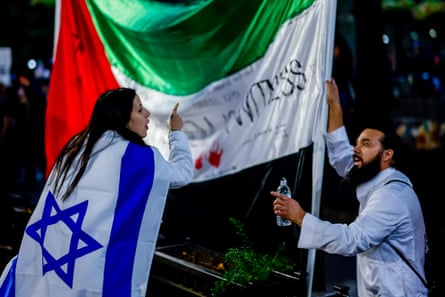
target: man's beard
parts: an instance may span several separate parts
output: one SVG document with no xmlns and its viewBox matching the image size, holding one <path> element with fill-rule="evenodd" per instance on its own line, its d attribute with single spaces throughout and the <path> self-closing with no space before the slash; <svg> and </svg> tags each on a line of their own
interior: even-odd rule
<svg viewBox="0 0 445 297">
<path fill-rule="evenodd" d="M 354 165 L 348 173 L 345 179 L 348 182 L 354 187 L 356 187 L 361 184 L 370 180 L 377 175 L 380 171 L 380 164 L 382 156 L 382 151 L 377 156 L 367 164 L 365 164 L 360 168 Z"/>
</svg>

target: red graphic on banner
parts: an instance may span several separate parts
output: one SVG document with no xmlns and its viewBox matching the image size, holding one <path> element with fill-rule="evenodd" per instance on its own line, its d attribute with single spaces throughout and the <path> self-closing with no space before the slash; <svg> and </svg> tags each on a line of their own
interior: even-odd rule
<svg viewBox="0 0 445 297">
<path fill-rule="evenodd" d="M 205 152 L 204 152 L 199 155 L 195 162 L 195 169 L 199 170 L 203 168 L 204 166 L 204 162 L 207 161 L 207 163 L 211 165 L 210 166 L 218 168 L 220 166 L 222 157 L 224 150 L 221 148 L 219 143 L 214 143 L 211 148 L 207 155 Z"/>
<path fill-rule="evenodd" d="M 223 152 L 223 150 L 220 146 L 219 143 L 215 143 L 217 144 L 213 144 L 208 158 L 209 163 L 214 167 L 218 168 L 220 165 Z"/>
</svg>

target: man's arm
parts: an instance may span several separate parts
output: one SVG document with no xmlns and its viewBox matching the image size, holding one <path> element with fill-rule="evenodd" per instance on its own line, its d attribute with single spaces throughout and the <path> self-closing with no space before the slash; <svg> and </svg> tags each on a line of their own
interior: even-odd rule
<svg viewBox="0 0 445 297">
<path fill-rule="evenodd" d="M 343 124 L 343 116 L 338 89 L 337 85 L 334 79 L 325 81 L 327 92 L 327 102 L 329 107 L 328 122 L 327 132 L 329 133 L 344 125 Z"/>
</svg>

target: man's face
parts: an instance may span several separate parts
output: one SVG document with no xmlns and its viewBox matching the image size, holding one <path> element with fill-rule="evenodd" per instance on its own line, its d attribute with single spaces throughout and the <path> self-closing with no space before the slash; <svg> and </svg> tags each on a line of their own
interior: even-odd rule
<svg viewBox="0 0 445 297">
<path fill-rule="evenodd" d="M 382 145 L 381 140 L 384 136 L 383 132 L 373 129 L 364 129 L 357 139 L 356 144 L 353 150 L 354 154 L 353 159 L 354 157 L 354 166 L 360 168 L 364 166 L 374 160 L 378 154 L 384 150 Z"/>
<path fill-rule="evenodd" d="M 380 140 L 384 135 L 381 131 L 373 129 L 365 129 L 359 136 L 357 140 L 356 145 L 354 148 L 354 166 L 348 174 L 347 179 L 355 185 L 358 185 L 371 179 L 387 166 L 384 166 L 386 158 L 384 156 L 385 151 Z"/>
</svg>

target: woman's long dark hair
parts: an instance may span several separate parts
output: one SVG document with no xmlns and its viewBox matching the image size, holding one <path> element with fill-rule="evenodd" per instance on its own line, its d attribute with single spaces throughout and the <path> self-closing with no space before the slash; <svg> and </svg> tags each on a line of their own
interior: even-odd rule
<svg viewBox="0 0 445 297">
<path fill-rule="evenodd" d="M 105 131 L 110 130 L 116 131 L 124 138 L 132 142 L 142 145 L 146 145 L 142 138 L 137 134 L 126 128 L 126 125 L 129 121 L 133 107 L 133 103 L 136 93 L 134 89 L 126 88 L 118 88 L 107 91 L 100 95 L 94 107 L 90 121 L 87 127 L 72 137 L 63 148 L 56 160 L 55 167 L 55 196 L 60 193 L 62 186 L 66 180 L 69 170 L 80 153 L 78 170 L 63 194 L 60 199 L 65 200 L 72 193 L 85 171 L 89 161 L 93 148 Z"/>
</svg>

